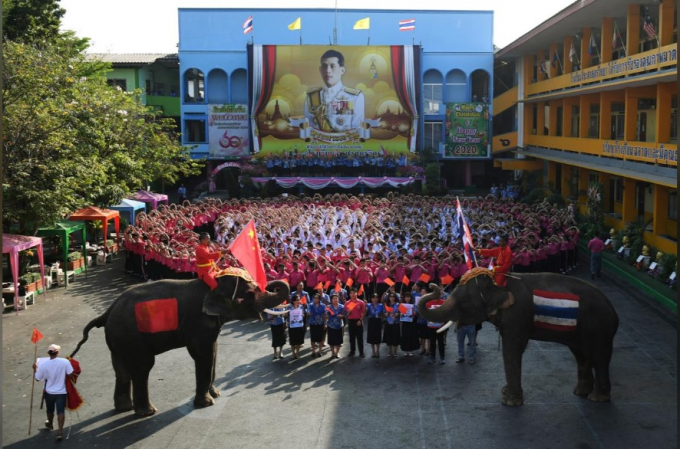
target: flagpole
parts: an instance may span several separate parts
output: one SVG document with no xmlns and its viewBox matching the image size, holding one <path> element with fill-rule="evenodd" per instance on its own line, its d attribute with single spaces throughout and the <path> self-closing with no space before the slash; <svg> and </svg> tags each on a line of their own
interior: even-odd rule
<svg viewBox="0 0 680 449">
<path fill-rule="evenodd" d="M 32 419 L 33 402 L 34 396 L 35 374 L 35 372 L 32 376 L 31 392 L 30 405 L 29 418 L 28 435 L 31 435 Z M 37 342 L 34 343 L 35 348 L 34 353 L 34 364 L 37 359 Z"/>
</svg>

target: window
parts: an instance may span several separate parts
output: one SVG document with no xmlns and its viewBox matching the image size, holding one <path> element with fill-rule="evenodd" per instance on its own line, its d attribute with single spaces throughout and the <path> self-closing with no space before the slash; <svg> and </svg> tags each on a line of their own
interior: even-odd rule
<svg viewBox="0 0 680 449">
<path fill-rule="evenodd" d="M 677 110 L 677 95 L 673 95 L 671 99 L 671 111 L 670 134 L 670 141 L 677 142 L 678 121 Z"/>
<path fill-rule="evenodd" d="M 203 72 L 195 68 L 185 71 L 185 96 L 184 101 L 187 103 L 205 103 L 205 91 L 204 76 Z"/>
<path fill-rule="evenodd" d="M 185 130 L 184 134 L 186 143 L 206 143 L 206 119 L 186 119 L 185 122 Z"/>
<path fill-rule="evenodd" d="M 677 190 L 675 191 L 669 192 L 668 217 L 668 218 L 672 220 L 677 221 L 677 211 L 678 203 Z"/>
<path fill-rule="evenodd" d="M 535 103 L 532 107 L 532 134 L 535 135 L 537 134 L 537 121 L 538 107 Z"/>
<path fill-rule="evenodd" d="M 593 138 L 599 138 L 599 120 L 600 108 L 599 104 L 590 105 L 590 113 L 589 124 L 588 137 Z"/>
<path fill-rule="evenodd" d="M 575 197 L 579 196 L 578 195 L 578 187 L 580 175 L 580 170 L 576 168 L 573 168 L 572 171 L 570 182 L 570 196 Z"/>
<path fill-rule="evenodd" d="M 424 134 L 425 148 L 429 148 L 433 149 L 435 153 L 439 153 L 439 145 L 442 140 L 442 122 L 424 122 Z"/>
<path fill-rule="evenodd" d="M 107 84 L 110 86 L 115 87 L 119 87 L 123 91 L 127 91 L 127 80 L 125 79 L 107 79 Z"/>
<path fill-rule="evenodd" d="M 572 106 L 572 111 L 571 132 L 571 136 L 574 137 L 579 137 L 580 114 L 580 107 L 578 106 Z"/>
<path fill-rule="evenodd" d="M 564 107 L 560 106 L 556 108 L 556 136 L 562 136 L 563 134 L 563 108 Z"/>
<path fill-rule="evenodd" d="M 446 90 L 445 94 L 446 98 L 446 102 L 450 103 L 453 102 L 462 102 L 466 101 L 467 92 L 466 75 L 460 70 L 455 69 L 448 73 L 446 77 Z"/>
<path fill-rule="evenodd" d="M 440 111 L 440 106 L 443 101 L 443 81 L 442 76 L 437 70 L 428 70 L 423 77 L 423 88 L 424 110 L 424 115 L 438 115 L 444 111 Z"/>
<path fill-rule="evenodd" d="M 612 103 L 611 108 L 611 128 L 610 139 L 623 139 L 624 135 L 625 117 L 625 103 Z"/>
<path fill-rule="evenodd" d="M 612 189 L 614 193 L 614 201 L 620 203 L 624 202 L 623 201 L 623 179 L 619 178 L 612 180 L 614 184 L 614 189 Z"/>
<path fill-rule="evenodd" d="M 589 175 L 589 183 L 599 182 L 599 173 L 590 172 Z"/>
</svg>

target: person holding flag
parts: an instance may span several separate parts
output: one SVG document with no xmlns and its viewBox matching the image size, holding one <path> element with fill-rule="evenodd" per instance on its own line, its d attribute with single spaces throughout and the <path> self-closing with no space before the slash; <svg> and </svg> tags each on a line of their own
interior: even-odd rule
<svg viewBox="0 0 680 449">
<path fill-rule="evenodd" d="M 383 342 L 388 346 L 388 356 L 392 357 L 396 357 L 397 353 L 397 349 L 400 341 L 400 317 L 399 304 L 396 299 L 396 294 L 390 294 L 389 297 L 388 302 L 384 305 L 386 313 L 386 322 L 383 333 Z"/>
<path fill-rule="evenodd" d="M 343 305 L 339 303 L 339 299 L 338 295 L 334 293 L 331 297 L 331 305 L 326 307 L 328 313 L 327 326 L 328 333 L 327 336 L 327 342 L 331 349 L 331 359 L 339 359 L 339 351 L 343 343 L 343 323 L 341 317 L 345 314 L 345 309 Z"/>
<path fill-rule="evenodd" d="M 413 356 L 413 352 L 419 349 L 420 345 L 417 324 L 415 320 L 415 309 L 414 305 L 411 301 L 411 296 L 410 292 L 406 292 L 403 296 L 402 303 L 397 306 L 400 312 L 401 331 L 400 334 L 400 349 L 404 352 L 407 357 Z"/>
<path fill-rule="evenodd" d="M 210 239 L 210 234 L 204 232 L 199 235 L 199 245 L 197 245 L 195 249 L 197 272 L 198 278 L 205 282 L 209 286 L 211 290 L 217 289 L 218 283 L 215 277 L 217 271 L 216 268 L 216 263 L 222 256 L 222 251 L 211 252 L 209 247 Z"/>
<path fill-rule="evenodd" d="M 290 345 L 291 345 L 292 359 L 299 359 L 299 354 L 300 348 L 304 342 L 305 332 L 305 324 L 304 320 L 306 308 L 301 304 L 301 299 L 297 294 L 293 294 L 291 300 L 292 306 L 288 312 L 288 316 L 289 320 L 288 324 Z"/>
<path fill-rule="evenodd" d="M 34 362 L 32 366 L 36 380 L 40 381 L 45 379 L 46 383 L 44 392 L 45 396 L 46 411 L 47 419 L 45 423 L 46 428 L 53 430 L 54 426 L 53 422 L 55 407 L 57 413 L 58 431 L 56 439 L 60 442 L 63 438 L 63 430 L 65 419 L 65 410 L 67 399 L 67 392 L 66 381 L 74 381 L 74 370 L 72 365 L 67 359 L 58 357 L 61 347 L 55 344 L 51 344 L 48 348 L 49 359 L 44 359 Z"/>
<path fill-rule="evenodd" d="M 368 321 L 367 334 L 367 342 L 371 345 L 372 351 L 372 358 L 379 358 L 379 352 L 381 341 L 382 320 L 385 314 L 385 309 L 383 304 L 379 302 L 379 297 L 377 293 L 372 294 L 371 302 L 367 306 Z"/>
<path fill-rule="evenodd" d="M 489 249 L 479 249 L 474 251 L 482 256 L 495 258 L 495 263 L 492 271 L 494 274 L 493 279 L 496 284 L 501 287 L 505 287 L 507 283 L 507 275 L 511 270 L 513 259 L 512 251 L 508 245 L 508 238 L 506 234 L 499 237 L 499 246 Z"/>
<path fill-rule="evenodd" d="M 310 333 L 312 355 L 311 353 L 312 358 L 322 356 L 322 349 L 324 338 L 324 332 L 326 328 L 327 314 L 326 305 L 321 300 L 321 293 L 316 293 L 313 298 L 313 302 L 308 307 L 307 311 Z"/>
</svg>

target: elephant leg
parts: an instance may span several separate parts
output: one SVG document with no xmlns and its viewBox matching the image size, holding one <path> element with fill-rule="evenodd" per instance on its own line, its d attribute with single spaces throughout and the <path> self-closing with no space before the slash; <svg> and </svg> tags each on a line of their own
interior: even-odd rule
<svg viewBox="0 0 680 449">
<path fill-rule="evenodd" d="M 206 349 L 197 345 L 187 346 L 188 351 L 195 362 L 196 390 L 196 394 L 194 400 L 194 405 L 197 409 L 214 405 L 214 400 L 210 392 L 211 385 L 214 374 L 214 369 L 213 364 L 214 358 L 213 354 L 216 348 L 216 341 Z"/>
<path fill-rule="evenodd" d="M 595 378 L 594 389 L 588 396 L 589 400 L 597 402 L 609 402 L 610 400 L 611 382 L 610 384 L 609 368 L 612 352 L 612 342 L 611 340 L 607 343 L 602 344 L 602 349 L 594 351 L 592 362 L 595 372 Z"/>
<path fill-rule="evenodd" d="M 523 392 L 521 384 L 522 362 L 522 356 L 528 342 L 528 338 L 514 338 L 511 340 L 503 336 L 503 356 L 504 366 L 507 384 L 502 389 L 502 404 L 510 406 L 519 406 L 523 404 Z"/>
<path fill-rule="evenodd" d="M 111 357 L 116 379 L 114 394 L 114 407 L 117 412 L 125 412 L 133 409 L 132 394 L 132 386 L 130 373 L 125 363 L 124 358 L 112 351 Z"/>
<path fill-rule="evenodd" d="M 592 369 L 592 365 L 589 360 L 578 347 L 574 347 L 570 346 L 569 348 L 576 359 L 577 363 L 577 377 L 578 381 L 573 393 L 579 396 L 587 396 L 593 391 L 594 379 Z"/>
<path fill-rule="evenodd" d="M 137 353 L 135 359 L 135 365 L 132 370 L 133 398 L 135 414 L 139 416 L 149 416 L 154 414 L 157 410 L 155 406 L 150 402 L 148 388 L 148 382 L 149 374 L 155 362 L 155 358 L 153 354 L 141 354 Z"/>
<path fill-rule="evenodd" d="M 217 347 L 217 342 L 215 341 L 213 345 L 213 354 L 212 375 L 210 383 L 209 393 L 212 398 L 218 398 L 221 394 L 213 385 L 216 375 L 216 369 Z"/>
</svg>

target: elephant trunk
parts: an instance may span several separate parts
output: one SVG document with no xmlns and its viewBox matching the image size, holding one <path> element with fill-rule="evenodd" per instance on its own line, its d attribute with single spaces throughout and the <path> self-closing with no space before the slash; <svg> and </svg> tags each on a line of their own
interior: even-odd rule
<svg viewBox="0 0 680 449">
<path fill-rule="evenodd" d="M 427 302 L 441 298 L 440 297 L 440 291 L 439 287 L 432 283 L 430 286 L 432 292 L 425 295 L 421 298 L 418 304 L 418 312 L 421 317 L 432 322 L 442 323 L 450 320 L 454 320 L 453 314 L 453 310 L 455 306 L 455 300 L 452 293 L 440 307 L 433 309 L 427 309 Z"/>
<path fill-rule="evenodd" d="M 288 300 L 290 295 L 290 286 L 286 282 L 278 280 L 268 282 L 266 291 L 261 293 L 256 294 L 255 302 L 257 311 L 261 312 L 267 308 L 273 308 Z"/>
</svg>

